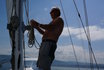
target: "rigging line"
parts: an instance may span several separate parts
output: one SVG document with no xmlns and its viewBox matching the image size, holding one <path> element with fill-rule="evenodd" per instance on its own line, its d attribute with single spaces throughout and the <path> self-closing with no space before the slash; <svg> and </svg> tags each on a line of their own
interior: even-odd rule
<svg viewBox="0 0 104 70">
<path fill-rule="evenodd" d="M 89 38 L 88 38 L 90 42 L 89 41 L 90 46 L 89 47 L 89 51 L 91 52 L 90 57 L 91 60 L 90 60 L 92 64 L 92 70 L 94 68 L 93 65 L 93 53 L 92 49 L 91 45 L 92 47 L 91 43 L 90 34 L 88 21 L 88 17 L 87 13 L 86 4 L 84 0 L 83 1 L 84 9 L 85 15 L 86 27 L 87 30 L 86 30 Z M 95 62 L 96 64 L 96 60 L 95 58 Z M 95 57 L 95 56 L 94 55 L 94 57 Z"/>
<path fill-rule="evenodd" d="M 33 47 L 34 41 L 34 34 L 33 36 L 34 32 L 34 29 L 32 27 L 32 29 L 28 31 L 27 35 L 29 39 L 28 42 L 28 47 L 31 48 Z M 27 25 L 30 25 L 29 20 L 29 4 L 28 3 L 30 2 L 26 2 L 29 0 L 25 0 L 24 4 L 25 2 L 24 6 L 25 4 L 25 10 L 27 22 L 26 21 Z"/>
<path fill-rule="evenodd" d="M 81 22 L 85 33 L 88 40 L 88 36 L 83 23 L 79 12 L 75 2 L 74 0 L 73 1 L 76 9 Z M 90 48 L 89 46 L 89 50 L 90 60 L 90 64 L 91 68 L 93 68 L 92 65 L 92 57 L 90 53 L 91 53 Z M 89 42 L 88 41 L 88 43 L 89 43 Z"/>
<path fill-rule="evenodd" d="M 88 18 L 87 11 L 86 4 L 85 0 L 83 0 L 84 8 L 85 14 L 86 24 L 87 28 L 87 32 L 89 36 L 89 40 L 90 38 L 90 31 L 88 26 L 89 26 L 88 22 Z M 99 70 L 99 67 L 96 60 L 95 55 L 93 51 L 92 46 L 91 48 L 92 54 L 94 58 L 97 68 Z M 91 41 L 91 40 L 90 39 L 90 41 Z"/>
<path fill-rule="evenodd" d="M 93 63 L 93 61 L 92 58 L 94 57 L 95 62 L 98 68 L 97 62 L 93 51 L 91 46 L 90 37 L 88 36 L 89 34 L 88 35 L 86 34 L 87 35 L 88 43 L 89 44 L 89 55 L 90 55 L 90 60 Z M 77 11 L 78 13 L 79 18 L 81 19 L 80 15 L 78 10 L 75 1 L 73 0 L 74 3 Z M 82 22 L 82 20 L 81 21 Z M 86 32 L 87 33 L 87 32 Z M 89 32 L 88 32 L 89 33 Z M 91 53 L 91 54 L 90 54 Z"/>
<path fill-rule="evenodd" d="M 14 54 L 13 51 L 14 53 L 15 43 L 15 31 L 13 31 L 9 30 L 10 42 L 10 46 L 11 44 L 12 50 L 11 59 L 14 59 L 14 55 L 13 57 Z M 16 11 L 16 0 L 13 0 L 12 8 L 10 16 L 10 20 L 9 25 L 11 22 L 12 15 L 13 16 L 17 16 Z M 13 65 L 13 63 L 11 63 L 12 69 L 14 68 Z M 14 63 L 14 65 L 15 65 L 15 64 Z"/>
<path fill-rule="evenodd" d="M 83 50 L 84 55 L 84 59 L 86 62 L 85 63 L 87 64 L 86 53 L 84 49 L 84 42 L 81 40 L 81 42 Z M 81 33 L 82 33 L 80 28 L 79 30 L 80 32 L 79 31 L 80 37 L 82 40 L 82 36 Z M 81 25 L 79 24 L 79 27 L 81 28 Z M 77 7 L 76 10 L 78 11 Z M 79 14 L 78 14 L 79 16 L 81 15 Z M 78 24 L 79 23 L 80 23 L 79 21 Z M 75 3 L 75 2 L 74 1 L 74 3 Z M 76 4 L 75 5 L 76 7 Z"/>
<path fill-rule="evenodd" d="M 80 69 L 77 57 L 75 50 L 75 49 L 72 39 L 69 28 L 68 27 L 68 23 L 67 22 L 65 13 L 63 7 L 61 0 L 60 1 L 60 2 L 62 9 L 65 20 L 67 27 L 69 35 L 72 45 L 74 53 L 75 58 L 78 66 L 78 70 L 80 70 Z"/>
<path fill-rule="evenodd" d="M 27 16 L 27 23 L 29 24 L 29 1 L 28 0 L 25 0 L 25 12 L 26 12 L 26 16 Z M 26 4 L 26 3 L 28 3 Z M 28 2 L 27 1 L 28 1 Z"/>
<path fill-rule="evenodd" d="M 92 69 L 92 62 L 91 64 L 92 60 L 91 49 L 90 50 L 91 45 L 90 41 L 85 28 L 83 23 L 79 12 L 76 4 L 74 0 L 73 0 L 76 10 L 78 14 L 80 20 L 83 28 L 88 41 L 89 52 L 90 58 L 90 65 Z"/>
<path fill-rule="evenodd" d="M 85 46 L 83 40 L 82 41 L 81 39 L 81 43 L 83 51 L 83 57 L 85 61 L 86 65 L 87 63 L 87 58 L 86 60 L 87 55 L 86 57 Z M 79 30 L 80 38 L 82 39 L 82 34 L 80 33 L 82 33 L 80 28 Z M 81 28 L 81 25 L 78 26 Z M 87 70 L 88 70 L 88 69 L 87 68 Z"/>
<path fill-rule="evenodd" d="M 25 40 L 23 39 L 23 48 L 24 48 L 24 67 L 26 63 L 25 55 L 26 56 Z M 26 70 L 26 68 L 24 68 Z M 23 37 L 24 38 L 24 37 Z"/>
<path fill-rule="evenodd" d="M 33 45 L 34 45 L 36 49 L 39 49 L 40 45 L 36 38 L 36 36 L 34 36 L 34 40 L 35 40 Z M 38 44 L 39 47 L 37 47 Z M 36 46 L 36 44 L 37 44 L 37 45 Z"/>
<path fill-rule="evenodd" d="M 37 40 L 34 34 L 34 30 L 33 27 L 30 31 L 29 30 L 27 34 L 29 38 L 28 45 L 28 47 L 32 48 L 33 46 L 33 45 L 38 49 L 39 49 L 35 44 L 37 43 L 39 47 L 40 45 Z M 27 18 L 27 22 L 28 24 L 26 25 L 30 25 L 29 20 L 29 0 L 25 0 L 25 10 Z"/>
<path fill-rule="evenodd" d="M 82 26 L 86 35 L 87 39 L 88 38 L 87 33 L 82 20 L 79 12 L 76 4 L 74 0 L 73 0 L 76 10 L 78 14 L 80 20 L 82 24 Z"/>
<path fill-rule="evenodd" d="M 86 65 L 87 63 L 87 57 L 86 59 L 87 56 L 85 50 L 85 46 L 83 40 L 82 40 L 81 41 L 81 45 L 83 46 L 81 46 L 83 50 L 83 58 L 85 62 Z M 82 30 L 80 29 L 78 29 L 79 31 L 80 38 L 82 39 Z M 81 25 L 79 24 L 78 25 L 81 29 Z M 80 23 L 80 21 L 77 22 Z M 86 70 L 88 70 L 87 68 Z"/>
</svg>

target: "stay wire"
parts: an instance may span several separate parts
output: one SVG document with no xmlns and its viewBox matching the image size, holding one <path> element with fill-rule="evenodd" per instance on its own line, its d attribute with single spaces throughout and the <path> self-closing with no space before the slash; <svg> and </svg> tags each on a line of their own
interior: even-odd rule
<svg viewBox="0 0 104 70">
<path fill-rule="evenodd" d="M 75 0 L 73 0 L 73 2 L 75 6 L 76 10 L 78 14 L 78 16 L 81 22 L 83 28 L 88 41 L 88 44 L 90 44 L 88 35 L 87 34 L 87 33 L 82 20 L 79 12 L 77 6 L 75 2 Z M 90 60 L 90 64 L 91 70 L 93 69 L 93 63 L 92 59 L 93 59 L 91 54 L 91 50 L 89 46 L 89 52 Z"/>
<path fill-rule="evenodd" d="M 29 24 L 29 1 L 27 0 L 25 0 L 25 10 L 27 18 L 27 24 Z"/>
<path fill-rule="evenodd" d="M 91 46 L 91 42 L 89 29 L 88 27 L 87 29 L 87 33 L 86 30 L 82 21 L 80 14 L 76 5 L 75 1 L 73 0 L 74 4 L 76 9 L 81 22 L 84 29 L 84 31 L 86 35 L 88 42 L 89 46 L 89 50 L 90 62 L 91 62 L 90 65 L 93 70 L 93 56 L 94 58 L 94 59 L 98 69 L 99 70 L 99 69 L 95 56 Z M 89 26 L 88 23 L 87 11 L 86 10 L 85 1 L 84 3 L 84 8 L 85 12 L 86 24 L 87 27 Z M 84 1 L 85 0 L 83 0 L 83 1 Z"/>
<path fill-rule="evenodd" d="M 84 9 L 85 17 L 86 25 L 87 29 L 86 27 L 87 31 L 86 29 L 88 37 L 89 42 L 88 40 L 89 45 L 90 44 L 89 48 L 89 52 L 91 52 L 90 55 L 90 62 L 92 63 L 91 68 L 92 66 L 91 70 L 94 70 L 93 61 L 93 54 L 92 56 L 93 53 L 91 45 L 90 33 L 89 29 L 88 18 L 87 12 L 86 5 L 85 1 L 83 0 Z M 95 58 L 95 60 L 96 60 L 96 59 Z"/>
<path fill-rule="evenodd" d="M 63 8 L 62 1 L 60 0 L 60 2 L 62 9 L 65 20 L 67 27 L 70 39 L 74 53 L 75 58 L 78 66 L 78 70 L 80 70 L 80 69 L 77 57 L 74 45 L 74 43 L 73 43 L 70 31 L 68 27 L 68 25 L 65 13 Z"/>
<path fill-rule="evenodd" d="M 83 0 L 84 8 L 85 13 L 86 25 L 88 28 L 87 27 L 87 32 L 89 36 L 89 40 L 90 38 L 90 31 L 88 26 L 89 26 L 88 22 L 88 18 L 87 11 L 86 4 L 85 0 Z M 92 54 L 94 58 L 97 68 L 99 70 L 99 67 L 96 60 L 95 55 L 92 49 L 92 46 L 91 48 Z M 90 41 L 91 41 L 91 40 L 90 39 Z"/>
<path fill-rule="evenodd" d="M 26 63 L 26 59 L 25 59 L 26 53 L 25 53 L 26 52 L 26 49 L 25 49 L 25 40 L 23 39 L 23 49 L 24 49 L 24 67 Z M 26 68 L 24 68 L 26 70 Z M 24 38 L 24 37 L 23 37 Z"/>
<path fill-rule="evenodd" d="M 26 22 L 27 23 L 28 22 L 29 24 L 28 12 L 26 5 L 27 1 L 26 3 L 27 0 L 24 1 L 24 2 L 26 15 L 27 17 L 25 18 L 28 18 Z M 25 52 L 26 52 L 25 44 L 25 40 L 23 38 L 24 45 L 23 43 L 24 49 L 24 65 L 26 64 L 25 60 L 26 62 L 25 56 L 26 56 Z M 26 68 L 24 69 L 26 70 Z"/>
<path fill-rule="evenodd" d="M 83 51 L 83 56 L 85 63 L 86 64 L 87 64 L 87 60 L 86 56 L 87 58 L 86 54 L 84 42 L 85 41 L 81 40 L 81 43 Z M 83 30 L 79 29 L 80 38 L 82 39 L 82 31 Z M 82 25 L 78 24 L 80 28 L 82 27 L 80 26 Z M 87 68 L 86 70 L 88 70 Z M 79 22 L 78 21 L 78 23 L 79 23 Z"/>
<path fill-rule="evenodd" d="M 89 52 L 90 60 L 90 64 L 91 70 L 93 69 L 93 60 L 90 47 L 91 45 L 90 41 L 89 43 L 89 38 L 87 34 L 86 30 L 82 21 L 80 14 L 76 5 L 75 1 L 73 0 L 74 4 L 78 14 L 80 20 L 83 28 L 88 41 Z"/>
</svg>

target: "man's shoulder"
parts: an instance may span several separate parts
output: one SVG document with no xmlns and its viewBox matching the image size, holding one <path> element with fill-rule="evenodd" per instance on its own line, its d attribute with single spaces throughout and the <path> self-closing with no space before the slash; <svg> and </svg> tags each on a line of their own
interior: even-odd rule
<svg viewBox="0 0 104 70">
<path fill-rule="evenodd" d="M 55 21 L 55 24 L 56 22 L 57 26 L 61 26 L 59 27 L 64 26 L 64 22 L 62 18 L 61 17 L 57 17 Z"/>
<path fill-rule="evenodd" d="M 55 19 L 62 20 L 62 17 L 58 17 Z"/>
<path fill-rule="evenodd" d="M 56 21 L 62 22 L 63 24 L 63 20 L 62 17 L 57 17 Z"/>
</svg>

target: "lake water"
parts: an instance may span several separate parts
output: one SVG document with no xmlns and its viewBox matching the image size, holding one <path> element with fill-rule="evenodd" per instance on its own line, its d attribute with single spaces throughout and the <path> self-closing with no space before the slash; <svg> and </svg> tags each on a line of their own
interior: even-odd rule
<svg viewBox="0 0 104 70">
<path fill-rule="evenodd" d="M 10 70 L 11 68 L 10 59 L 10 55 L 7 56 L 6 54 L 6 56 L 2 55 L 0 57 L 0 70 Z M 78 68 L 69 67 L 65 67 L 61 66 L 63 67 L 59 66 L 55 66 L 57 67 L 53 66 L 52 65 L 51 70 L 78 70 Z M 29 62 L 27 59 L 26 63 L 26 67 L 29 67 L 25 70 L 34 70 L 30 67 L 32 67 L 32 63 L 35 62 L 30 60 L 32 59 L 29 59 Z M 92 70 L 89 68 L 80 68 L 80 70 Z M 104 66 L 103 69 L 99 69 L 100 70 L 104 70 Z M 93 69 L 96 70 L 97 70 L 97 69 Z"/>
<path fill-rule="evenodd" d="M 78 68 L 66 67 L 52 67 L 51 70 L 78 70 Z M 0 68 L 0 70 L 12 70 L 7 66 L 3 67 L 5 68 Z M 80 68 L 80 70 L 92 70 L 89 68 Z M 25 70 L 34 70 L 32 68 L 28 68 Z M 104 69 L 99 69 L 100 70 L 104 70 Z M 97 70 L 97 69 L 93 69 L 96 70 Z"/>
<path fill-rule="evenodd" d="M 78 70 L 78 68 L 66 67 L 53 67 L 50 69 L 55 70 Z M 89 68 L 80 68 L 80 70 L 92 70 Z M 104 70 L 104 69 L 99 69 L 100 70 Z M 97 70 L 97 69 L 93 69 L 96 70 Z"/>
</svg>

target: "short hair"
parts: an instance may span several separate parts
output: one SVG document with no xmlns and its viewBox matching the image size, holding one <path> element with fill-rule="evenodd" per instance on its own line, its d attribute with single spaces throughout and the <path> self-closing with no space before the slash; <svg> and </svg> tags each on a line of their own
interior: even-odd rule
<svg viewBox="0 0 104 70">
<path fill-rule="evenodd" d="M 58 7 L 54 7 L 52 8 L 50 13 L 55 12 L 56 12 L 56 15 L 59 16 L 61 15 L 60 9 Z"/>
</svg>

